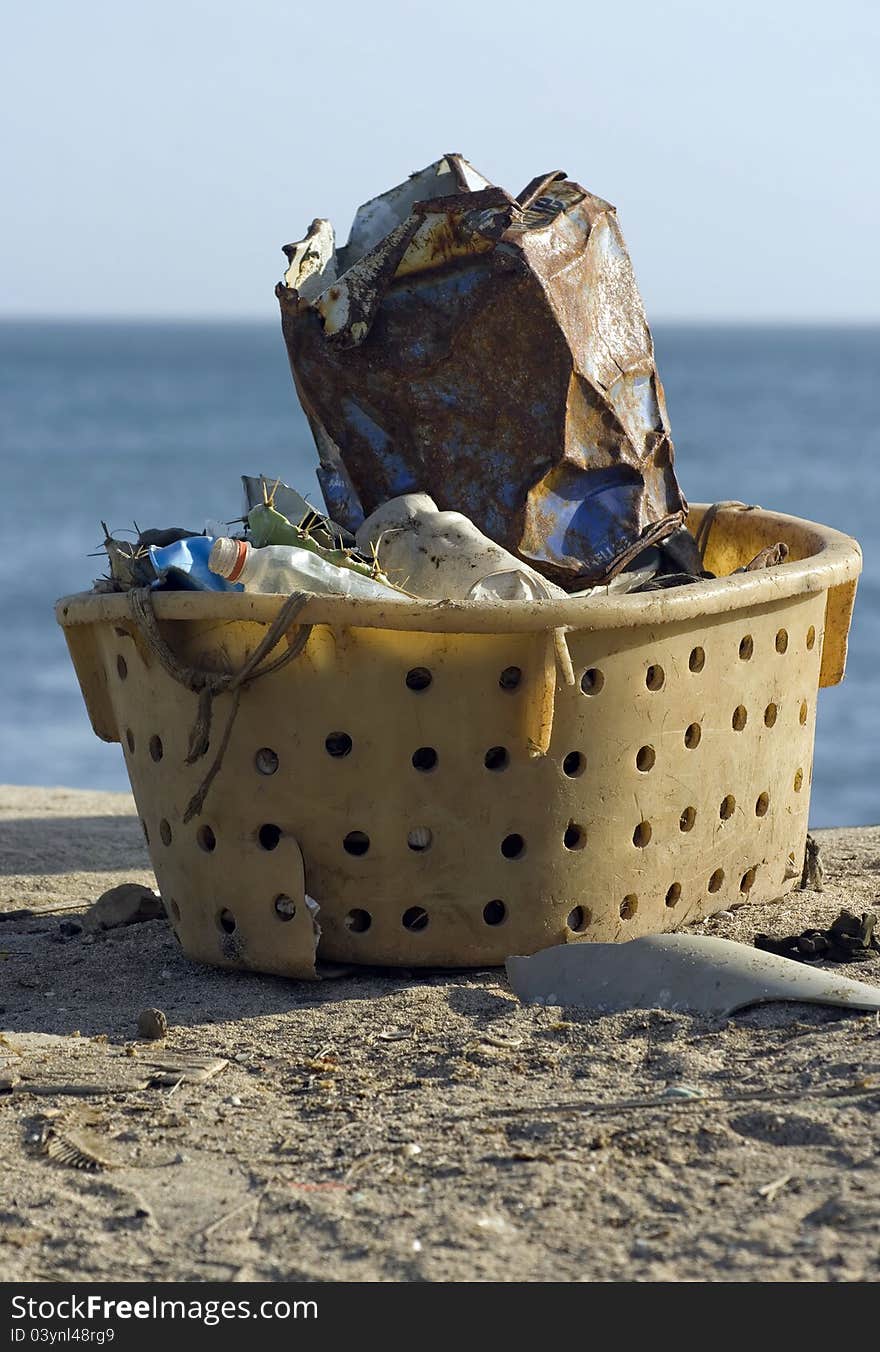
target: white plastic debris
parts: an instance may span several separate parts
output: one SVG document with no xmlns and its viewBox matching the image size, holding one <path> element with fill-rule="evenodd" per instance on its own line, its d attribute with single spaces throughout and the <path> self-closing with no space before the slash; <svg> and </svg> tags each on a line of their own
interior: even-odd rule
<svg viewBox="0 0 880 1352">
<path fill-rule="evenodd" d="M 708 936 L 679 933 L 646 936 L 624 943 L 582 943 L 554 946 L 530 956 L 508 957 L 505 967 L 514 993 L 525 1003 L 577 1006 L 608 1011 L 636 1009 L 661 1009 L 727 1016 L 748 1006 L 777 1001 L 793 1001 L 831 1005 L 860 1010 L 880 1010 L 880 988 L 728 940 Z"/>
<path fill-rule="evenodd" d="M 358 547 L 363 553 L 373 553 L 383 572 L 397 585 L 425 599 L 534 600 L 566 597 L 566 593 L 479 531 L 465 515 L 454 511 L 439 511 L 433 499 L 423 492 L 399 496 L 385 503 L 363 522 L 356 535 Z"/>
</svg>

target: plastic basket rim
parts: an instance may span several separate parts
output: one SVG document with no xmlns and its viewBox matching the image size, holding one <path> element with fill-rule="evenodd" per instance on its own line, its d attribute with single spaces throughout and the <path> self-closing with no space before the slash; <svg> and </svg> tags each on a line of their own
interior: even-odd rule
<svg viewBox="0 0 880 1352">
<path fill-rule="evenodd" d="M 863 559 L 857 540 L 827 526 L 756 507 L 748 510 L 779 531 L 779 538 L 795 535 L 812 549 L 806 557 L 770 568 L 648 593 L 530 601 L 495 601 L 357 600 L 342 596 L 312 595 L 298 618 L 301 623 L 437 632 L 503 633 L 544 631 L 560 627 L 571 629 L 610 629 L 682 622 L 826 591 L 858 578 Z M 271 622 L 284 599 L 282 594 L 184 591 L 155 594 L 155 614 L 163 620 Z M 127 594 L 82 592 L 61 598 L 56 604 L 56 617 L 61 627 L 122 619 L 128 616 Z M 692 504 L 690 511 L 697 518 L 707 510 L 706 504 Z M 719 519 L 740 515 L 739 511 L 721 509 Z"/>
</svg>

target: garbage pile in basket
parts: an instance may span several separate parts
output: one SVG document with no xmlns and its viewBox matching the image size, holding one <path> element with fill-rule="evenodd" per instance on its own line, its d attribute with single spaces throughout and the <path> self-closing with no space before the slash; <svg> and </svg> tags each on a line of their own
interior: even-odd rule
<svg viewBox="0 0 880 1352">
<path fill-rule="evenodd" d="M 299 494 L 280 482 L 262 478 L 244 478 L 247 501 L 259 494 L 243 518 L 245 528 L 233 534 L 213 524 L 202 535 L 183 529 L 141 531 L 134 542 L 114 538 L 104 529 L 111 576 L 95 582 L 98 591 L 117 591 L 145 585 L 158 590 L 227 590 L 286 594 L 298 590 L 396 602 L 416 597 L 441 600 L 530 601 L 566 597 L 564 590 L 479 531 L 468 518 L 455 511 L 441 511 L 426 493 L 412 493 L 390 500 L 368 517 L 354 536 L 311 507 Z M 586 593 L 636 591 L 712 575 L 702 572 L 686 577 L 678 571 L 663 571 L 671 552 L 654 546 L 605 586 L 586 589 Z M 697 554 L 696 543 L 686 531 L 680 531 L 689 553 Z"/>
<path fill-rule="evenodd" d="M 95 584 L 100 591 L 150 587 L 343 594 L 358 598 L 508 601 L 653 590 L 707 579 L 699 546 L 684 526 L 688 506 L 676 482 L 667 414 L 648 325 L 613 207 L 556 172 L 536 177 L 516 198 L 486 181 L 462 156 L 449 154 L 399 186 L 358 208 L 347 244 L 337 250 L 330 222 L 314 220 L 305 239 L 284 249 L 290 263 L 277 292 L 294 381 L 316 442 L 326 516 L 281 481 L 246 477 L 244 531 L 213 526 L 200 536 L 182 529 L 140 532 L 134 544 L 106 537 L 112 576 Z M 782 543 L 758 555 L 749 568 L 783 562 L 788 550 Z"/>
<path fill-rule="evenodd" d="M 243 513 L 203 529 L 136 529 L 134 541 L 104 533 L 110 572 L 94 590 L 129 595 L 62 598 L 57 609 L 97 735 L 121 743 L 160 889 L 183 949 L 198 960 L 311 979 L 321 961 L 416 966 L 507 965 L 520 998 L 727 1012 L 768 998 L 816 999 L 875 1009 L 877 993 L 804 968 L 804 963 L 872 960 L 876 917 L 847 914 L 788 935 L 758 935 L 756 948 L 668 932 L 822 881 L 818 849 L 807 833 L 817 689 L 841 680 L 860 557 L 857 543 L 813 523 L 724 502 L 689 513 L 675 474 L 669 424 L 650 331 L 613 208 L 557 172 L 535 178 L 516 198 L 489 183 L 458 155 L 448 155 L 357 211 L 347 244 L 337 248 L 330 223 L 319 220 L 286 252 L 289 266 L 276 291 L 294 383 L 316 444 L 320 507 L 279 477 L 245 476 Z M 718 574 L 787 566 L 772 576 L 711 580 Z M 269 603 L 237 604 L 225 592 L 270 593 Z M 603 963 L 603 951 L 620 943 L 629 951 L 622 964 Z M 685 590 L 633 604 L 632 594 Z M 351 597 L 351 609 L 314 598 Z M 209 593 L 193 606 L 180 592 Z"/>
</svg>

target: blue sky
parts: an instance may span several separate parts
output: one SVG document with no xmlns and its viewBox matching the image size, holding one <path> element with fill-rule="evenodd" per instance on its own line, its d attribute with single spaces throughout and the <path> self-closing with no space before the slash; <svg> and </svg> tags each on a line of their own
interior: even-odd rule
<svg viewBox="0 0 880 1352">
<path fill-rule="evenodd" d="M 20 0 L 5 10 L 0 86 L 5 134 L 0 158 L 5 204 L 0 217 L 0 314 L 275 317 L 274 284 L 282 269 L 281 244 L 300 236 L 314 216 L 329 216 L 344 239 L 354 207 L 447 151 L 461 151 L 489 177 L 516 193 L 535 173 L 558 168 L 616 205 L 651 319 L 880 321 L 880 189 L 878 185 L 880 8 L 873 0 L 693 2 L 492 2 L 285 4 L 272 0 L 153 0 L 148 4 L 123 0 Z"/>
</svg>

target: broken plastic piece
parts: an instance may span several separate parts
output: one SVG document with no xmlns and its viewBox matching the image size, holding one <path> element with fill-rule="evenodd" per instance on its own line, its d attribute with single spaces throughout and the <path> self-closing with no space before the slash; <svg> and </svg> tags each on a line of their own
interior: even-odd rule
<svg viewBox="0 0 880 1352">
<path fill-rule="evenodd" d="M 305 240 L 285 248 L 290 265 L 277 291 L 293 377 L 318 447 L 319 478 L 331 517 L 353 530 L 382 503 L 406 493 L 428 492 L 441 509 L 460 510 L 486 535 L 569 591 L 606 582 L 640 552 L 682 524 L 686 505 L 675 478 L 663 389 L 655 368 L 652 339 L 613 207 L 557 172 L 537 177 L 517 199 L 491 185 L 458 155 L 449 155 L 358 210 L 347 246 L 336 252 L 329 223 L 315 220 Z"/>
<path fill-rule="evenodd" d="M 794 1001 L 880 1011 L 880 989 L 731 941 L 713 937 L 677 933 L 645 936 L 625 943 L 581 943 L 551 947 L 529 957 L 508 957 L 505 967 L 514 993 L 525 1003 L 578 1006 L 608 1011 L 659 1009 L 725 1016 L 752 1005 L 778 1001 Z"/>
</svg>

